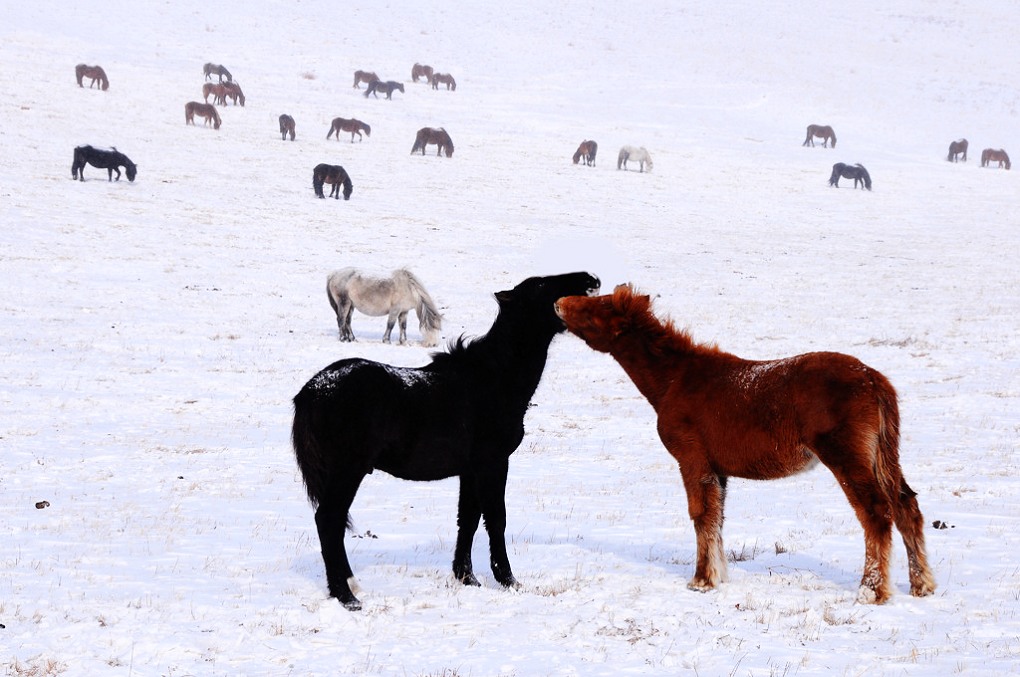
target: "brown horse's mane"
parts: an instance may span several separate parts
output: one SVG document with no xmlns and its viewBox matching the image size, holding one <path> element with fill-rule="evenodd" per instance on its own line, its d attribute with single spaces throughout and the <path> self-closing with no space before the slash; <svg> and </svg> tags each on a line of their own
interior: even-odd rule
<svg viewBox="0 0 1020 677">
<path fill-rule="evenodd" d="M 715 344 L 698 343 L 692 337 L 687 329 L 678 327 L 671 318 L 660 319 L 653 313 L 651 296 L 638 293 L 630 284 L 616 286 L 611 300 L 613 315 L 620 320 L 616 328 L 620 334 L 631 332 L 640 334 L 645 342 L 645 348 L 652 354 L 658 356 L 667 356 L 673 354 L 728 355 Z"/>
</svg>

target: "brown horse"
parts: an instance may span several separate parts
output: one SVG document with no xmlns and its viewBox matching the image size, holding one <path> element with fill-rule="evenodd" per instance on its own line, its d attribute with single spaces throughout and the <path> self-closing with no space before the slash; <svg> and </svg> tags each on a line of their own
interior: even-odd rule
<svg viewBox="0 0 1020 677">
<path fill-rule="evenodd" d="M 360 82 L 370 83 L 379 80 L 379 78 L 376 73 L 359 70 L 354 71 L 354 81 L 353 88 L 360 88 Z"/>
<path fill-rule="evenodd" d="M 440 83 L 446 84 L 446 89 L 456 91 L 456 82 L 451 74 L 434 73 L 431 80 L 433 90 L 434 89 L 438 89 Z"/>
<path fill-rule="evenodd" d="M 597 152 L 597 143 L 593 140 L 583 140 L 573 156 L 573 164 L 578 164 L 580 160 L 584 160 L 585 165 L 590 166 L 594 166 Z"/>
<path fill-rule="evenodd" d="M 425 149 L 426 145 L 433 144 L 437 144 L 437 157 L 444 151 L 448 158 L 453 156 L 454 148 L 451 138 L 444 128 L 432 128 L 426 127 L 418 130 L 414 144 L 411 151 L 411 155 L 420 150 L 422 155 L 425 155 Z"/>
<path fill-rule="evenodd" d="M 351 133 L 351 141 L 353 144 L 355 133 L 359 138 L 359 143 L 362 139 L 362 130 L 366 136 L 370 136 L 371 129 L 369 125 L 362 122 L 356 119 L 347 119 L 338 117 L 333 119 L 331 128 L 327 135 L 327 141 L 335 132 L 338 142 L 340 133 L 342 131 Z"/>
<path fill-rule="evenodd" d="M 227 94 L 226 83 L 217 83 L 207 82 L 203 84 L 202 91 L 205 103 L 208 103 L 208 99 L 210 95 L 213 95 L 213 103 L 219 105 L 226 105 L 225 99 Z"/>
<path fill-rule="evenodd" d="M 1011 168 L 1010 160 L 1006 152 L 1002 149 L 994 150 L 996 149 L 987 148 L 982 151 L 981 162 L 981 166 L 984 167 L 988 166 L 992 162 L 998 162 L 998 167 L 1008 170 Z"/>
<path fill-rule="evenodd" d="M 958 161 L 958 156 L 962 154 L 962 160 L 967 162 L 968 141 L 964 138 L 951 142 L 949 148 L 947 161 L 956 162 Z"/>
<path fill-rule="evenodd" d="M 223 105 L 226 105 L 226 98 L 229 96 L 235 105 L 239 105 L 243 107 L 245 104 L 245 97 L 242 90 L 237 82 L 232 81 L 223 84 L 224 90 Z"/>
<path fill-rule="evenodd" d="M 823 147 L 828 147 L 831 140 L 831 147 L 835 149 L 836 141 L 836 137 L 832 127 L 811 124 L 807 128 L 807 134 L 804 142 L 801 146 L 815 146 L 813 138 L 817 137 L 823 139 Z"/>
<path fill-rule="evenodd" d="M 295 141 L 295 121 L 290 115 L 282 114 L 279 118 L 280 132 L 283 140 L 286 140 L 288 133 L 290 136 L 290 140 Z"/>
<path fill-rule="evenodd" d="M 431 66 L 415 63 L 412 69 L 411 75 L 413 82 L 418 82 L 420 78 L 424 77 L 427 83 L 431 83 L 434 71 L 434 70 Z"/>
<path fill-rule="evenodd" d="M 722 533 L 727 477 L 772 480 L 804 471 L 820 461 L 834 473 L 865 531 L 865 565 L 857 600 L 882 604 L 894 593 L 889 573 L 893 523 L 900 532 L 907 550 L 911 594 L 921 596 L 931 595 L 937 587 L 927 561 L 922 516 L 915 494 L 904 479 L 898 457 L 899 417 L 896 392 L 885 376 L 851 356 L 826 351 L 769 361 L 748 361 L 713 346 L 695 343 L 688 333 L 653 315 L 650 297 L 636 294 L 629 285 L 620 285 L 613 294 L 596 297 L 569 296 L 558 301 L 555 308 L 569 330 L 595 350 L 613 355 L 657 412 L 659 437 L 679 465 L 697 540 L 696 569 L 688 587 L 702 592 L 716 587 L 727 575 Z"/>
<path fill-rule="evenodd" d="M 89 66 L 85 64 L 78 64 L 75 68 L 76 79 L 79 87 L 83 87 L 83 78 L 87 77 L 91 80 L 90 85 L 90 89 L 98 83 L 98 87 L 104 91 L 108 90 L 109 82 L 105 71 L 99 66 Z"/>
<path fill-rule="evenodd" d="M 185 105 L 186 124 L 194 125 L 194 117 L 197 115 L 205 119 L 205 125 L 213 124 L 214 129 L 219 130 L 221 123 L 221 119 L 214 106 L 210 104 L 191 101 Z"/>
<path fill-rule="evenodd" d="M 313 188 L 317 197 L 324 198 L 323 189 L 323 184 L 328 183 L 332 185 L 330 196 L 339 199 L 342 185 L 344 200 L 349 200 L 353 190 L 353 185 L 349 176 L 341 165 L 318 164 L 313 171 Z"/>
<path fill-rule="evenodd" d="M 212 75 L 218 75 L 219 79 L 219 82 L 223 82 L 224 76 L 228 82 L 232 81 L 232 76 L 225 66 L 211 63 L 205 63 L 203 69 L 206 81 L 210 79 Z"/>
</svg>

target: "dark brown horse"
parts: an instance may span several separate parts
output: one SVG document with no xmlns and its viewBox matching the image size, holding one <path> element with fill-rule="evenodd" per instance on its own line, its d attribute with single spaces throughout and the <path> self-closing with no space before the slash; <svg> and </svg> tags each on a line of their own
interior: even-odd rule
<svg viewBox="0 0 1020 677">
<path fill-rule="evenodd" d="M 828 185 L 839 188 L 839 178 L 853 179 L 855 189 L 860 185 L 868 190 L 872 190 L 872 183 L 870 175 L 866 169 L 860 164 L 850 165 L 843 163 L 834 163 Z"/>
<path fill-rule="evenodd" d="M 968 141 L 964 138 L 951 142 L 946 161 L 957 162 L 959 157 L 962 153 L 962 160 L 967 162 Z"/>
<path fill-rule="evenodd" d="M 431 66 L 415 63 L 412 69 L 411 75 L 413 82 L 418 82 L 420 78 L 424 77 L 427 83 L 431 83 L 434 71 L 434 70 Z"/>
<path fill-rule="evenodd" d="M 577 164 L 583 159 L 586 166 L 594 166 L 597 152 L 597 143 L 593 140 L 583 140 L 573 156 L 573 164 Z"/>
<path fill-rule="evenodd" d="M 194 125 L 194 117 L 197 115 L 204 118 L 207 126 L 212 124 L 213 128 L 219 130 L 221 123 L 221 119 L 214 106 L 210 104 L 191 101 L 185 105 L 186 124 Z"/>
<path fill-rule="evenodd" d="M 657 413 L 659 438 L 679 465 L 697 540 L 696 568 L 688 588 L 705 592 L 726 579 L 726 564 L 722 536 L 727 478 L 732 477 L 763 480 L 784 478 L 812 467 L 818 460 L 832 471 L 865 531 L 865 565 L 857 600 L 883 604 L 894 592 L 888 573 L 894 523 L 906 546 L 911 593 L 916 596 L 931 595 L 937 587 L 926 557 L 923 517 L 914 492 L 904 479 L 899 460 L 899 417 L 896 391 L 884 375 L 848 355 L 821 351 L 773 361 L 748 361 L 713 346 L 695 343 L 688 333 L 652 314 L 650 297 L 636 294 L 629 285 L 620 285 L 613 294 L 597 297 L 570 296 L 557 301 L 557 312 L 569 329 L 595 350 L 613 355 Z"/>
<path fill-rule="evenodd" d="M 420 150 L 422 155 L 425 155 L 425 149 L 426 145 L 433 144 L 437 145 L 437 157 L 444 151 L 447 157 L 452 157 L 454 150 L 453 143 L 448 133 L 442 128 L 432 128 L 426 127 L 418 130 L 414 144 L 411 151 L 411 155 Z"/>
<path fill-rule="evenodd" d="M 105 71 L 99 66 L 89 66 L 85 64 L 78 64 L 75 69 L 76 77 L 79 87 L 83 87 L 83 78 L 88 78 L 91 80 L 90 85 L 90 90 L 95 84 L 104 91 L 108 90 L 109 82 Z"/>
<path fill-rule="evenodd" d="M 219 105 L 226 105 L 226 101 L 225 99 L 227 94 L 226 83 L 219 83 L 207 82 L 203 84 L 202 91 L 205 103 L 208 103 L 208 99 L 210 95 L 213 95 L 213 103 Z"/>
<path fill-rule="evenodd" d="M 235 105 L 239 105 L 243 107 L 245 104 L 245 97 L 243 92 L 237 82 L 228 82 L 223 84 L 224 91 L 223 100 L 223 105 L 226 105 L 226 98 L 230 97 Z"/>
<path fill-rule="evenodd" d="M 981 162 L 981 167 L 986 167 L 992 162 L 998 162 L 998 167 L 1008 170 L 1012 167 L 1007 152 L 1002 149 L 995 150 L 995 149 L 988 148 L 982 151 Z"/>
<path fill-rule="evenodd" d="M 801 146 L 815 146 L 813 139 L 816 137 L 823 139 L 823 147 L 828 147 L 831 140 L 831 147 L 835 149 L 836 141 L 836 137 L 832 127 L 812 124 L 807 127 L 807 134 L 804 142 Z"/>
<path fill-rule="evenodd" d="M 376 73 L 359 70 L 354 71 L 354 81 L 353 88 L 360 88 L 360 82 L 370 83 L 379 80 L 379 78 Z"/>
<path fill-rule="evenodd" d="M 288 133 L 290 136 L 290 140 L 295 141 L 295 127 L 296 127 L 294 119 L 290 115 L 282 114 L 279 118 L 280 132 L 283 140 L 286 140 Z"/>
<path fill-rule="evenodd" d="M 353 190 L 353 185 L 349 176 L 341 165 L 318 164 L 313 171 L 313 188 L 317 197 L 324 198 L 323 189 L 323 184 L 328 183 L 332 185 L 330 196 L 339 199 L 342 185 L 344 200 L 349 200 Z"/>
<path fill-rule="evenodd" d="M 451 74 L 434 73 L 431 80 L 433 90 L 434 89 L 438 89 L 440 83 L 445 84 L 447 90 L 451 90 L 455 91 L 457 86 L 455 80 Z"/>
<path fill-rule="evenodd" d="M 359 138 L 359 143 L 362 139 L 362 130 L 366 136 L 370 136 L 371 129 L 370 126 L 356 119 L 347 119 L 339 117 L 333 119 L 331 127 L 327 135 L 327 141 L 334 133 L 338 142 L 341 131 L 351 133 L 351 141 L 353 144 L 355 133 Z"/>
<path fill-rule="evenodd" d="M 206 63 L 203 68 L 206 81 L 210 79 L 212 75 L 217 75 L 221 83 L 225 77 L 228 82 L 232 81 L 232 76 L 225 66 L 211 63 Z"/>
</svg>

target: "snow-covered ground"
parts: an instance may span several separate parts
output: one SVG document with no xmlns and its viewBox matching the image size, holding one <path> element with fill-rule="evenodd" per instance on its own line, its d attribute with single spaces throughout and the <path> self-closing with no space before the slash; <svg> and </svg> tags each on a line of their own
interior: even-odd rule
<svg viewBox="0 0 1020 677">
<path fill-rule="evenodd" d="M 916 0 L 774 7 L 772 3 L 545 3 L 344 3 L 252 1 L 223 7 L 189 0 L 149 4 L 112 0 L 99 5 L 27 3 L 5 9 L 0 35 L 0 648 L 3 674 L 532 676 L 537 675 L 996 675 L 1020 672 L 1020 299 L 1017 171 L 979 168 L 980 149 L 1002 147 L 1020 157 L 1019 16 L 1011 4 Z M 940 587 L 933 598 L 910 598 L 903 545 L 895 539 L 895 597 L 881 608 L 854 603 L 863 560 L 862 529 L 825 469 L 776 482 L 731 481 L 724 533 L 732 580 L 708 595 L 687 591 L 695 545 L 678 470 L 656 438 L 652 411 L 616 364 L 567 334 L 557 339 L 509 473 L 507 540 L 520 591 L 501 590 L 486 569 L 486 538 L 475 538 L 482 589 L 462 587 L 451 576 L 457 482 L 407 483 L 377 473 L 366 480 L 352 508 L 360 536 L 347 538 L 365 609 L 351 614 L 327 597 L 318 541 L 288 439 L 292 396 L 320 367 L 347 355 L 412 366 L 428 361 L 428 349 L 380 344 L 384 320 L 355 314 L 356 344 L 340 344 L 323 287 L 329 271 L 349 264 L 380 273 L 405 264 L 423 279 L 445 314 L 444 339 L 486 331 L 496 312 L 491 294 L 534 274 L 589 270 L 611 287 L 630 280 L 700 340 L 761 360 L 820 349 L 850 352 L 888 375 L 901 394 L 903 468 L 925 514 L 929 555 Z M 184 126 L 183 103 L 200 99 L 204 62 L 225 63 L 245 90 L 247 106 L 221 108 L 222 129 Z M 112 183 L 90 166 L 84 183 L 70 181 L 71 149 L 83 143 L 117 147 L 139 165 L 137 181 Z M 320 161 L 344 165 L 355 182 L 350 202 L 314 199 L 310 173 Z M 416 129 L 444 125 L 457 145 L 452 159 L 408 155 Z M 406 83 L 391 101 L 368 99 L 351 86 L 356 68 Z M 836 161 L 865 164 L 874 180 L 873 193 L 826 185 Z M 656 162 L 652 173 L 616 171 L 616 151 L 625 144 L 646 146 Z M 325 140 L 332 117 L 367 121 L 373 133 L 360 144 Z M 77 88 L 72 69 L 80 62 L 103 65 L 112 83 L 108 92 Z M 457 77 L 455 93 L 409 81 L 415 61 Z M 836 150 L 800 146 L 808 123 L 831 124 L 839 137 Z M 586 137 L 601 144 L 596 168 L 574 166 L 569 157 Z M 969 163 L 945 162 L 949 141 L 970 139 Z M 297 120 L 297 141 L 281 141 L 276 118 L 285 111 Z"/>
</svg>

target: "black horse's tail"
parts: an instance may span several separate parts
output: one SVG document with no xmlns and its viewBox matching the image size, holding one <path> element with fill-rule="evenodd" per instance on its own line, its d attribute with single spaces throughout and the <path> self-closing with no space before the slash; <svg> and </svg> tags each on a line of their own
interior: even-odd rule
<svg viewBox="0 0 1020 677">
<path fill-rule="evenodd" d="M 321 407 L 321 393 L 312 392 L 307 384 L 293 399 L 295 410 L 291 438 L 297 464 L 301 473 L 309 501 L 315 509 L 328 497 L 333 474 L 331 466 L 327 459 L 329 440 L 324 439 L 332 424 L 327 418 Z M 349 512 L 346 518 L 346 529 L 353 530 L 353 522 Z"/>
<path fill-rule="evenodd" d="M 323 181 L 320 175 L 320 173 L 317 168 L 316 170 L 313 170 L 313 189 L 316 195 L 323 198 Z"/>
</svg>

